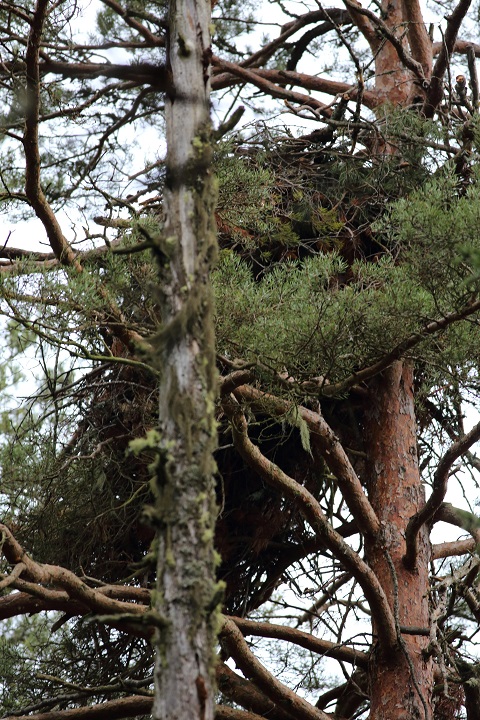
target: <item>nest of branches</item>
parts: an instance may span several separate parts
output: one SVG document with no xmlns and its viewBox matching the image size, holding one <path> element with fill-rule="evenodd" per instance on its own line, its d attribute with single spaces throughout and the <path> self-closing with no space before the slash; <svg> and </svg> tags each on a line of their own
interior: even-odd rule
<svg viewBox="0 0 480 720">
<path fill-rule="evenodd" d="M 94 369 L 70 391 L 69 403 L 74 403 L 77 415 L 75 428 L 61 451 L 46 468 L 35 507 L 24 520 L 19 518 L 18 540 L 30 549 L 38 560 L 62 565 L 77 573 L 98 578 L 106 582 L 115 582 L 131 575 L 148 550 L 153 534 L 152 530 L 141 522 L 142 509 L 150 500 L 148 464 L 153 461 L 147 452 L 138 457 L 129 450 L 130 441 L 143 435 L 156 423 L 157 401 L 153 376 L 146 371 L 127 365 L 113 362 Z M 65 431 L 73 426 L 70 420 Z"/>
</svg>

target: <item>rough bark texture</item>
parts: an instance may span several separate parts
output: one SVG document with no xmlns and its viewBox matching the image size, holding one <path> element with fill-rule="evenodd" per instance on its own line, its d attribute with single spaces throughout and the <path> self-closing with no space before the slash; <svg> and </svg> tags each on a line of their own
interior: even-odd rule
<svg viewBox="0 0 480 720">
<path fill-rule="evenodd" d="M 426 526 L 420 530 L 418 541 L 418 565 L 414 573 L 406 569 L 403 560 L 405 552 L 405 532 L 409 519 L 426 503 L 417 461 L 416 428 L 413 400 L 413 372 L 409 364 L 398 361 L 376 379 L 371 388 L 371 403 L 367 418 L 366 436 L 368 445 L 368 473 L 370 501 L 381 522 L 382 530 L 373 542 L 367 543 L 366 549 L 368 562 L 374 570 L 390 602 L 398 627 L 429 628 L 428 571 L 431 550 Z M 431 701 L 433 688 L 433 661 L 424 655 L 428 644 L 428 637 L 403 633 L 396 652 L 386 654 L 379 646 L 374 653 L 370 670 L 371 708 L 370 720 L 409 720 L 432 717 Z"/>
<path fill-rule="evenodd" d="M 159 446 L 155 483 L 156 498 L 153 519 L 157 526 L 158 575 L 155 607 L 158 617 L 154 719 L 185 718 L 209 720 L 214 716 L 213 689 L 215 620 L 219 595 L 215 580 L 215 563 L 213 545 L 215 510 L 212 454 L 216 438 L 214 415 L 215 368 L 212 303 L 208 277 L 216 252 L 213 212 L 215 201 L 215 187 L 209 171 L 210 159 L 209 81 L 208 77 L 210 4 L 205 0 L 171 0 L 169 21 L 168 70 L 172 78 L 173 90 L 167 94 L 165 106 L 167 145 L 167 173 L 164 199 L 166 214 L 164 231 L 156 240 L 159 265 L 159 290 L 164 324 L 158 338 L 158 365 L 162 372 L 160 387 L 160 436 L 154 440 Z"/>
</svg>

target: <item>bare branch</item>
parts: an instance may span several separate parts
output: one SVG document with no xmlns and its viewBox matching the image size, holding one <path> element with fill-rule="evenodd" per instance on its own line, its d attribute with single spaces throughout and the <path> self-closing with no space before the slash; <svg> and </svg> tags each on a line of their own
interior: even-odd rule
<svg viewBox="0 0 480 720">
<path fill-rule="evenodd" d="M 463 54 L 467 54 L 469 48 L 472 48 L 476 58 L 480 57 L 480 44 L 474 43 L 470 41 L 466 40 L 456 40 L 451 53 Z M 432 52 L 433 56 L 438 56 L 445 44 L 441 42 L 435 42 L 432 46 Z"/>
<path fill-rule="evenodd" d="M 368 43 L 373 54 L 375 55 L 378 51 L 382 42 L 376 31 L 374 26 L 369 18 L 362 12 L 362 8 L 358 0 L 353 0 L 352 2 L 346 3 L 351 17 L 355 25 L 360 31 Z"/>
<path fill-rule="evenodd" d="M 405 68 L 409 69 L 419 80 L 423 87 L 428 86 L 428 82 L 423 68 L 420 62 L 414 59 L 407 50 L 402 39 L 396 36 L 394 32 L 389 28 L 387 24 L 371 11 L 364 8 L 355 0 L 343 0 L 346 6 L 355 13 L 363 15 L 371 21 L 372 25 L 374 25 L 384 38 L 392 44 Z"/>
<path fill-rule="evenodd" d="M 226 698 L 259 715 L 270 720 L 294 720 L 294 716 L 282 708 L 281 708 L 256 687 L 254 683 L 240 676 L 224 663 L 218 662 L 216 666 L 216 677 L 218 688 Z"/>
<path fill-rule="evenodd" d="M 244 81 L 256 85 L 271 95 L 274 91 L 280 93 L 271 96 L 276 97 L 282 97 L 287 100 L 308 104 L 317 110 L 320 105 L 322 115 L 330 118 L 331 112 L 327 106 L 311 97 L 292 93 L 297 97 L 290 96 L 293 91 L 288 91 L 278 85 L 289 84 L 313 91 L 326 93 L 332 96 L 345 95 L 354 100 L 358 97 L 358 86 L 343 82 L 330 80 L 325 78 L 289 70 L 261 69 L 252 69 L 247 73 L 240 74 L 241 66 L 213 57 L 214 73 L 212 79 L 212 90 L 218 90 L 232 85 L 232 75 L 236 75 Z M 374 91 L 365 91 L 362 100 L 365 106 L 372 109 L 380 105 L 380 100 Z M 235 67 L 240 72 L 234 73 Z M 305 103 L 306 96 L 310 103 Z"/>
<path fill-rule="evenodd" d="M 403 0 L 403 5 L 406 15 L 407 29 L 410 49 L 412 56 L 422 66 L 426 79 L 430 78 L 432 70 L 432 42 L 426 28 L 419 0 Z"/>
<path fill-rule="evenodd" d="M 460 540 L 432 545 L 432 560 L 440 559 L 448 557 L 464 555 L 464 554 L 471 553 L 475 548 L 477 544 L 475 540 L 470 538 L 468 539 Z"/>
<path fill-rule="evenodd" d="M 108 701 L 92 706 L 84 706 L 66 710 L 54 710 L 42 713 L 37 713 L 25 715 L 4 716 L 3 720 L 21 720 L 24 718 L 30 720 L 116 720 L 121 718 L 134 717 L 145 714 L 150 712 L 153 704 L 153 698 L 148 697 L 141 695 Z"/>
<path fill-rule="evenodd" d="M 245 636 L 250 635 L 284 640 L 295 644 L 306 649 L 324 656 L 331 657 L 339 661 L 348 662 L 361 667 L 368 667 L 369 658 L 367 654 L 345 646 L 317 638 L 312 635 L 287 626 L 277 625 L 272 623 L 251 621 L 243 618 L 235 617 L 231 617 L 231 619 Z"/>
<path fill-rule="evenodd" d="M 263 717 L 251 712 L 223 705 L 215 705 L 215 720 L 263 720 Z M 274 715 L 268 715 L 272 720 L 276 720 Z"/>
<path fill-rule="evenodd" d="M 282 47 L 287 39 L 295 34 L 301 29 L 307 25 L 317 23 L 321 20 L 330 20 L 329 15 L 335 17 L 337 22 L 344 22 L 347 18 L 347 14 L 343 9 L 333 8 L 328 10 L 321 9 L 310 12 L 282 26 L 280 35 L 272 41 L 268 43 L 258 51 L 239 64 L 241 66 L 247 68 L 255 67 L 266 62 L 274 53 L 278 48 Z"/>
<path fill-rule="evenodd" d="M 316 708 L 301 698 L 275 678 L 255 657 L 249 648 L 242 634 L 233 621 L 224 617 L 220 633 L 221 642 L 225 644 L 236 663 L 246 677 L 254 681 L 255 685 L 280 707 L 293 715 L 299 720 L 329 720 L 329 716 L 321 710 Z"/>
<path fill-rule="evenodd" d="M 144 25 L 136 20 L 132 16 L 132 12 L 128 9 L 124 9 L 119 3 L 114 0 L 102 0 L 102 2 L 110 8 L 122 18 L 128 26 L 137 31 L 151 47 L 164 46 L 165 43 L 164 38 L 154 34 Z"/>
<path fill-rule="evenodd" d="M 471 104 L 475 113 L 479 113 L 479 106 L 480 94 L 478 77 L 476 65 L 476 56 L 474 47 L 471 44 L 467 49 L 467 57 L 470 79 L 470 84 L 472 92 Z"/>
<path fill-rule="evenodd" d="M 453 52 L 455 48 L 457 35 L 462 22 L 471 4 L 471 0 L 461 0 L 451 14 L 447 19 L 447 24 L 442 45 L 433 69 L 430 85 L 424 107 L 424 111 L 427 117 L 431 117 L 442 99 L 443 95 L 443 80 Z"/>
<path fill-rule="evenodd" d="M 63 567 L 37 563 L 30 558 L 5 525 L 0 524 L 0 531 L 2 535 L 2 551 L 8 562 L 14 566 L 20 564 L 22 565 L 22 574 L 31 587 L 21 580 L 15 580 L 12 585 L 23 589 L 27 586 L 30 593 L 34 593 L 47 601 L 52 599 L 65 600 L 71 599 L 80 603 L 91 611 L 97 613 L 108 613 L 112 614 L 129 613 L 140 616 L 147 610 L 146 606 L 115 599 L 104 594 L 101 588 L 95 589 L 91 588 L 72 572 Z M 60 595 L 56 594 L 59 590 L 64 591 Z"/>
<path fill-rule="evenodd" d="M 28 199 L 45 228 L 52 249 L 56 256 L 62 263 L 79 268 L 74 252 L 63 234 L 56 218 L 46 199 L 40 183 L 40 157 L 38 141 L 38 122 L 40 106 L 40 84 L 39 57 L 41 38 L 49 4 L 48 0 L 38 0 L 32 21 L 26 54 L 26 73 L 27 77 L 25 129 L 23 139 L 26 166 L 25 175 L 25 191 Z"/>
<path fill-rule="evenodd" d="M 245 69 L 234 63 L 226 61 L 217 57 L 212 57 L 212 65 L 222 71 L 237 77 L 245 82 L 250 83 L 254 85 L 272 97 L 287 100 L 311 107 L 321 115 L 330 116 L 330 109 L 323 103 L 308 95 L 303 94 L 280 87 L 269 80 L 261 77 L 258 71 Z M 221 86 L 217 79 L 217 84 L 212 77 L 212 91 Z M 285 78 L 284 82 L 288 83 L 288 78 Z"/>
<path fill-rule="evenodd" d="M 451 467 L 456 460 L 470 449 L 472 445 L 480 439 L 480 421 L 471 431 L 451 445 L 440 461 L 435 473 L 432 492 L 424 507 L 410 519 L 406 531 L 406 552 L 404 560 L 407 567 L 414 568 L 416 563 L 417 549 L 417 536 L 422 525 L 429 522 L 439 510 L 444 500 L 448 485 L 448 480 Z"/>
</svg>

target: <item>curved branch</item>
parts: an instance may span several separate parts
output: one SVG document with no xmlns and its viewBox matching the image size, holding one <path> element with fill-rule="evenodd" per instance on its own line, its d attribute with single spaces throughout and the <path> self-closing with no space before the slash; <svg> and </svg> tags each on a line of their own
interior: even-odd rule
<svg viewBox="0 0 480 720">
<path fill-rule="evenodd" d="M 58 600 L 63 602 L 69 599 L 75 601 L 92 612 L 113 614 L 128 613 L 139 616 L 145 613 L 148 608 L 144 605 L 139 605 L 110 597 L 102 592 L 102 588 L 95 589 L 91 588 L 72 572 L 63 567 L 37 563 L 30 558 L 5 525 L 0 524 L 0 532 L 2 536 L 2 551 L 8 562 L 14 566 L 21 564 L 25 567 L 22 571 L 23 580 L 15 580 L 12 586 L 27 589 L 30 594 L 37 594 L 47 602 L 51 600 Z M 58 589 L 64 592 L 58 594 Z M 26 583 L 32 583 L 31 587 Z"/>
<path fill-rule="evenodd" d="M 406 49 L 402 39 L 398 37 L 394 33 L 383 20 L 376 16 L 374 12 L 364 8 L 355 0 L 343 0 L 346 6 L 354 13 L 364 15 L 379 32 L 382 36 L 392 44 L 396 51 L 399 58 L 405 67 L 411 71 L 417 78 L 423 86 L 429 86 L 421 63 L 414 59 Z"/>
<path fill-rule="evenodd" d="M 216 679 L 219 690 L 225 697 L 240 705 L 246 709 L 270 720 L 294 720 L 294 716 L 277 705 L 263 693 L 250 681 L 240 676 L 224 663 L 218 662 L 216 668 Z"/>
<path fill-rule="evenodd" d="M 278 85 L 292 84 L 307 90 L 325 93 L 333 96 L 346 95 L 354 101 L 358 95 L 358 86 L 343 82 L 328 79 L 291 70 L 261 69 L 253 69 L 242 72 L 241 66 L 223 60 L 214 56 L 212 60 L 214 71 L 211 83 L 213 91 L 222 89 L 232 84 L 232 75 L 236 75 L 244 81 L 255 85 L 273 97 L 277 97 L 309 105 L 315 109 L 322 108 L 322 115 L 329 118 L 332 113 L 328 107 L 313 98 L 286 90 Z M 368 108 L 373 109 L 379 106 L 381 102 L 376 93 L 372 91 L 365 91 L 362 100 L 363 104 Z"/>
<path fill-rule="evenodd" d="M 286 626 L 278 625 L 267 622 L 258 622 L 237 617 L 229 617 L 245 636 L 251 635 L 256 636 L 284 640 L 292 643 L 318 654 L 336 659 L 340 661 L 347 662 L 366 668 L 369 661 L 369 657 L 366 653 L 335 643 L 315 637 L 308 633 Z"/>
<path fill-rule="evenodd" d="M 114 0 L 102 0 L 102 2 L 120 16 L 129 27 L 137 31 L 151 47 L 162 47 L 166 44 L 164 39 L 154 34 L 146 27 L 141 23 L 134 19 L 130 11 L 125 9 L 118 3 Z"/>
<path fill-rule="evenodd" d="M 360 4 L 357 0 L 352 0 L 354 1 L 346 4 L 350 15 L 354 24 L 362 34 L 368 43 L 373 54 L 375 55 L 378 51 L 381 45 L 381 39 L 375 30 L 375 28 L 371 21 L 365 14 L 361 12 L 362 8 Z"/>
<path fill-rule="evenodd" d="M 310 12 L 282 26 L 280 35 L 272 41 L 268 43 L 258 51 L 239 64 L 243 67 L 250 68 L 266 62 L 274 53 L 278 49 L 283 46 L 286 40 L 307 25 L 316 23 L 321 20 L 328 20 L 328 15 L 332 14 L 338 23 L 345 22 L 348 13 L 340 8 L 334 8 L 327 10 L 321 9 Z M 316 28 L 312 31 L 316 32 Z"/>
<path fill-rule="evenodd" d="M 480 422 L 473 427 L 471 431 L 451 445 L 440 461 L 434 476 L 433 489 L 431 495 L 423 508 L 411 518 L 407 526 L 405 539 L 406 543 L 406 551 L 404 562 L 408 568 L 415 568 L 417 552 L 417 536 L 420 529 L 424 524 L 429 522 L 439 510 L 444 500 L 447 490 L 450 470 L 454 462 L 461 456 L 470 449 L 472 445 L 480 439 Z"/>
<path fill-rule="evenodd" d="M 370 503 L 341 443 L 320 412 L 315 412 L 302 406 L 296 406 L 290 402 L 260 391 L 248 385 L 242 385 L 234 391 L 235 396 L 244 402 L 253 403 L 277 416 L 284 416 L 291 412 L 297 413 L 307 426 L 328 467 L 335 476 L 340 490 L 354 519 L 359 530 L 370 535 L 376 535 L 380 528 L 380 523 Z"/>
<path fill-rule="evenodd" d="M 349 11 L 338 9 L 332 9 L 327 11 L 331 19 L 326 21 L 304 33 L 294 44 L 287 62 L 286 67 L 286 71 L 295 71 L 297 65 L 310 44 L 317 38 L 335 29 L 335 22 L 337 26 L 352 23 L 352 20 Z M 348 19 L 344 19 L 345 15 Z"/>
<path fill-rule="evenodd" d="M 443 79 L 456 44 L 457 35 L 463 20 L 471 4 L 471 0 L 461 0 L 451 14 L 447 19 L 448 21 L 440 51 L 432 71 L 432 75 L 430 85 L 424 107 L 424 111 L 427 117 L 432 117 L 435 110 L 441 101 L 443 96 Z"/>
<path fill-rule="evenodd" d="M 276 465 L 268 460 L 250 440 L 248 436 L 246 420 L 236 399 L 231 396 L 223 404 L 224 411 L 231 422 L 233 439 L 236 449 L 244 459 L 263 479 L 266 483 L 275 488 L 285 496 L 297 504 L 303 515 L 325 545 L 357 580 L 362 588 L 372 612 L 376 616 L 380 641 L 386 650 L 396 648 L 397 639 L 394 619 L 386 596 L 374 572 L 331 526 L 323 512 L 319 503 L 308 490 L 287 475 Z"/>
<path fill-rule="evenodd" d="M 247 678 L 251 679 L 260 690 L 279 706 L 299 720 L 330 720 L 329 716 L 321 710 L 316 708 L 304 700 L 269 673 L 260 661 L 254 656 L 240 631 L 232 620 L 224 618 L 219 634 L 222 642 L 228 649 L 236 664 Z"/>
<path fill-rule="evenodd" d="M 467 40 L 456 40 L 451 53 L 466 54 L 468 53 L 469 48 L 472 48 L 476 57 L 480 57 L 480 44 L 475 43 Z M 444 43 L 440 42 L 435 42 L 432 46 L 432 53 L 434 57 L 439 54 L 444 46 Z"/>
<path fill-rule="evenodd" d="M 237 77 L 244 82 L 252 84 L 267 94 L 274 98 L 282 99 L 301 104 L 310 107 L 320 114 L 329 117 L 331 113 L 329 108 L 323 103 L 308 95 L 289 90 L 279 86 L 262 76 L 262 71 L 252 70 L 246 69 L 234 63 L 219 58 L 214 56 L 212 59 L 212 65 L 221 71 Z M 212 90 L 221 88 L 224 84 L 226 78 L 222 76 L 221 81 L 213 76 L 211 84 Z M 288 83 L 288 78 L 284 77 L 283 82 Z M 285 73 L 286 76 L 290 73 Z M 226 84 L 231 84 L 231 81 Z"/>
<path fill-rule="evenodd" d="M 31 24 L 26 54 L 26 111 L 23 144 L 25 152 L 25 193 L 37 216 L 41 221 L 46 231 L 52 249 L 56 256 L 62 263 L 79 268 L 74 252 L 62 232 L 59 224 L 42 190 L 40 179 L 40 160 L 38 130 L 38 122 L 40 107 L 40 80 L 39 61 L 41 38 L 49 4 L 48 0 L 38 0 Z"/>
</svg>

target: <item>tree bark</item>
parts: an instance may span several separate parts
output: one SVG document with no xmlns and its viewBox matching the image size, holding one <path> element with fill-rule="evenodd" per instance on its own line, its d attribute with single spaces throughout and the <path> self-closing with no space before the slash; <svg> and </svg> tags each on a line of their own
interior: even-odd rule
<svg viewBox="0 0 480 720">
<path fill-rule="evenodd" d="M 417 460 L 416 425 L 413 401 L 413 373 L 411 365 L 406 362 L 397 361 L 371 384 L 371 400 L 366 419 L 367 471 L 370 501 L 381 522 L 382 530 L 374 539 L 366 542 L 367 560 L 376 574 L 390 603 L 395 616 L 399 641 L 396 652 L 385 653 L 379 643 L 374 650 L 370 670 L 371 709 L 370 720 L 408 720 L 432 717 L 433 661 L 426 653 L 429 638 L 421 635 L 400 634 L 400 626 L 429 628 L 428 574 L 431 551 L 427 527 L 422 526 L 418 538 L 418 563 L 415 571 L 406 570 L 403 560 L 405 553 L 405 532 L 409 519 L 426 503 Z M 379 632 L 373 617 L 374 634 Z"/>
<path fill-rule="evenodd" d="M 167 71 L 171 76 L 171 90 L 167 92 L 165 107 L 167 147 L 167 171 L 164 196 L 165 226 L 153 237 L 159 270 L 158 292 L 162 315 L 162 328 L 157 337 L 157 362 L 160 373 L 159 434 L 151 438 L 158 452 L 154 480 L 155 504 L 151 517 L 157 528 L 157 587 L 155 606 L 157 620 L 154 719 L 163 720 L 185 718 L 211 720 L 214 715 L 214 644 L 217 606 L 221 593 L 215 582 L 215 557 L 213 543 L 215 517 L 214 470 L 213 451 L 215 447 L 214 395 L 216 383 L 212 299 L 208 275 L 216 256 L 214 217 L 215 187 L 210 170 L 211 155 L 209 106 L 210 4 L 207 0 L 171 0 L 169 14 L 169 41 L 167 51 Z"/>
</svg>

